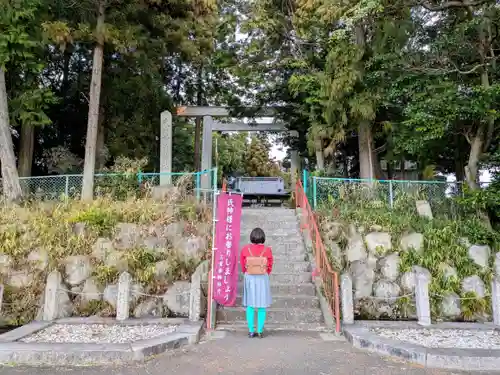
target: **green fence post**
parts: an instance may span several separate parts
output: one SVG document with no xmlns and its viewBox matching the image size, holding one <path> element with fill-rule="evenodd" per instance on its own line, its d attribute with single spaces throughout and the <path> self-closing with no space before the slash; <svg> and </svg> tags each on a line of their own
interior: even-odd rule
<svg viewBox="0 0 500 375">
<path fill-rule="evenodd" d="M 143 178 L 141 170 L 139 170 L 137 175 L 139 186 L 143 185 L 142 184 Z"/>
<path fill-rule="evenodd" d="M 308 173 L 306 169 L 304 169 L 303 172 L 303 187 L 304 193 L 307 197 L 307 187 Z"/>
<path fill-rule="evenodd" d="M 215 192 L 217 189 L 218 170 L 218 168 L 216 167 L 214 168 L 213 169 L 213 191 Z"/>
<path fill-rule="evenodd" d="M 313 209 L 316 209 L 317 205 L 317 181 L 316 176 L 313 176 Z"/>
<path fill-rule="evenodd" d="M 390 208 L 393 209 L 394 203 L 394 196 L 392 180 L 389 180 L 389 194 Z"/>
</svg>

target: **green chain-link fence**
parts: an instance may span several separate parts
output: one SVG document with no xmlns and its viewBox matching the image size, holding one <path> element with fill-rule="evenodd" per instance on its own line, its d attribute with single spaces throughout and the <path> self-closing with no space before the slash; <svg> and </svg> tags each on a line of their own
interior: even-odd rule
<svg viewBox="0 0 500 375">
<path fill-rule="evenodd" d="M 211 197 L 216 189 L 216 169 L 204 170 L 206 171 L 194 172 L 154 173 L 106 173 L 94 175 L 94 192 L 95 196 L 111 195 L 117 198 L 122 198 L 132 193 L 141 191 L 141 189 L 161 185 L 174 185 L 182 181 L 192 194 L 198 198 L 203 197 Z M 80 196 L 82 188 L 83 179 L 83 175 L 79 174 L 72 174 L 70 175 L 59 175 L 24 177 L 20 178 L 21 187 L 25 196 L 45 200 L 58 199 L 62 197 L 76 198 Z"/>
<path fill-rule="evenodd" d="M 424 200 L 428 201 L 434 213 L 454 218 L 458 216 L 458 208 L 453 198 L 462 195 L 462 184 L 455 182 L 433 181 L 374 180 L 331 178 L 311 176 L 308 180 L 308 194 L 311 198 L 312 206 L 316 208 L 326 203 L 344 202 L 361 207 L 379 207 L 384 206 L 390 209 L 410 204 L 414 205 L 417 200 Z"/>
</svg>

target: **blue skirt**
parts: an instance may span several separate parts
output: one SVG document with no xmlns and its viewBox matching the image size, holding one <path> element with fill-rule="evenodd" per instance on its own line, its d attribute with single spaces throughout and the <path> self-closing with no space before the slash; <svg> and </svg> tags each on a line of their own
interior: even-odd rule
<svg viewBox="0 0 500 375">
<path fill-rule="evenodd" d="M 270 306 L 272 302 L 270 283 L 270 279 L 268 274 L 260 275 L 250 275 L 244 274 L 244 287 L 243 300 L 242 302 L 243 306 L 247 306 L 257 308 L 266 308 Z"/>
</svg>

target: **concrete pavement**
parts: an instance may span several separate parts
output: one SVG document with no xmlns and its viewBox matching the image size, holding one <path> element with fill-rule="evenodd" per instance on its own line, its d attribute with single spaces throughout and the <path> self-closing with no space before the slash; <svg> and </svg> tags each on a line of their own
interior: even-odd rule
<svg viewBox="0 0 500 375">
<path fill-rule="evenodd" d="M 215 340 L 211 340 L 154 358 L 145 363 L 110 367 L 60 368 L 22 367 L 0 367 L 0 375 L 48 375 L 57 374 L 80 375 L 160 375 L 168 374 L 183 375 L 203 374 L 208 375 L 222 374 L 233 375 L 334 375 L 454 375 L 471 374 L 463 372 L 426 369 L 418 366 L 380 357 L 380 356 L 355 349 L 345 341 L 327 341 L 319 333 L 309 332 L 272 332 L 263 339 L 248 339 L 242 332 L 227 332 L 227 337 Z M 500 374 L 500 372 L 476 373 L 486 375 Z"/>
</svg>

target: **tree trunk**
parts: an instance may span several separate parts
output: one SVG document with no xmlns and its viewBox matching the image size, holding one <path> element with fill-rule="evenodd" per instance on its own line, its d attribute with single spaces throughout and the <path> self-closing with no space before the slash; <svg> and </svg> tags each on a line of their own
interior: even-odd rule
<svg viewBox="0 0 500 375">
<path fill-rule="evenodd" d="M 375 175 L 374 170 L 374 165 L 373 144 L 371 127 L 371 123 L 365 120 L 360 122 L 358 132 L 359 161 L 360 167 L 360 179 L 374 179 Z"/>
<path fill-rule="evenodd" d="M 18 172 L 21 177 L 26 177 L 31 176 L 33 158 L 34 148 L 34 139 L 35 131 L 34 127 L 28 124 L 23 124 L 21 128 L 20 146 L 19 155 L 18 168 Z"/>
<path fill-rule="evenodd" d="M 5 72 L 0 66 L 0 152 L 1 172 L 3 188 L 3 194 L 7 200 L 12 201 L 16 200 L 22 197 L 22 190 L 20 184 L 18 172 L 16 166 L 16 161 L 13 144 L 9 120 L 8 104 L 5 77 Z"/>
<path fill-rule="evenodd" d="M 63 98 L 67 95 L 69 88 L 70 61 L 72 54 L 67 48 L 64 50 L 63 61 L 63 79 L 61 87 L 61 95 Z"/>
<path fill-rule="evenodd" d="M 463 182 L 465 177 L 464 170 L 464 164 L 463 155 L 461 151 L 461 140 L 457 133 L 454 136 L 454 157 L 455 165 L 454 169 L 457 183 L 458 182 Z"/>
<path fill-rule="evenodd" d="M 102 104 L 100 107 L 98 125 L 98 131 L 96 145 L 96 168 L 99 172 L 104 166 L 106 161 L 105 149 L 105 143 L 104 120 L 104 110 Z"/>
<path fill-rule="evenodd" d="M 470 151 L 467 165 L 465 169 L 465 174 L 467 183 L 470 188 L 474 190 L 479 188 L 478 180 L 479 166 L 479 161 L 482 154 L 483 147 L 484 143 L 484 139 L 486 128 L 485 124 L 480 124 L 476 133 L 471 143 L 471 147 Z"/>
<path fill-rule="evenodd" d="M 473 191 L 480 187 L 478 183 L 479 166 L 479 162 L 482 155 L 485 144 L 487 131 L 488 127 L 494 126 L 494 120 L 491 116 L 487 124 L 483 122 L 480 123 L 476 132 L 471 141 L 471 148 L 465 172 L 466 180 L 468 185 Z M 481 59 L 481 63 L 484 65 L 486 60 L 486 37 L 483 25 L 480 25 L 479 36 L 480 41 L 479 46 L 479 54 Z M 481 83 L 483 87 L 487 89 L 490 87 L 489 76 L 487 68 L 483 66 L 481 73 Z"/>
<path fill-rule="evenodd" d="M 400 163 L 400 180 L 404 180 L 406 179 L 405 166 L 405 161 L 406 161 L 404 156 L 401 156 Z"/>
<path fill-rule="evenodd" d="M 386 174 L 383 170 L 380 161 L 375 153 L 373 153 L 372 160 L 374 160 L 373 163 L 374 173 L 376 177 L 376 179 L 381 180 L 386 180 L 387 178 Z"/>
<path fill-rule="evenodd" d="M 322 143 L 322 139 L 320 137 L 316 137 L 314 141 L 316 157 L 316 169 L 319 171 L 324 171 L 325 167 L 325 161 Z"/>
<path fill-rule="evenodd" d="M 94 176 L 96 156 L 96 147 L 98 131 L 98 127 L 102 73 L 103 57 L 103 49 L 104 45 L 103 37 L 105 14 L 105 5 L 103 0 L 99 1 L 97 24 L 96 27 L 97 39 L 97 43 L 94 49 L 93 65 L 89 101 L 89 106 L 87 132 L 86 141 L 83 179 L 81 200 L 93 200 Z"/>
</svg>

